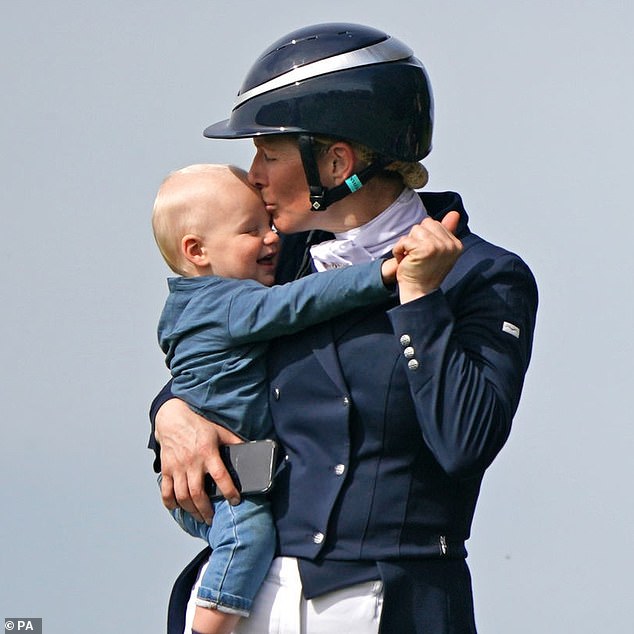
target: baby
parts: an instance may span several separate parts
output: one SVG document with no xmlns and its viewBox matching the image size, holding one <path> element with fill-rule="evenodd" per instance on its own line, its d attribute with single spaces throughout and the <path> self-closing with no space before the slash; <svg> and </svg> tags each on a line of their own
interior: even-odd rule
<svg viewBox="0 0 634 634">
<path fill-rule="evenodd" d="M 244 170 L 228 165 L 193 165 L 170 174 L 161 185 L 154 206 L 152 222 L 156 242 L 169 267 L 181 277 L 168 279 L 169 293 L 158 327 L 158 339 L 173 377 L 172 393 L 209 420 L 224 426 L 245 440 L 269 439 L 274 432 L 268 410 L 268 391 L 265 362 L 268 341 L 359 307 L 388 300 L 393 291 L 397 264 L 393 258 L 314 274 L 284 285 L 273 286 L 280 242 L 257 190 L 248 183 Z M 268 501 L 264 495 L 246 496 L 238 506 L 230 506 L 226 500 L 214 501 L 214 520 L 211 527 L 178 508 L 171 513 L 186 532 L 205 539 L 213 550 L 199 587 L 192 631 L 199 634 L 222 634 L 232 632 L 240 616 L 248 616 L 255 595 L 263 580 L 275 552 L 275 534 Z"/>
</svg>

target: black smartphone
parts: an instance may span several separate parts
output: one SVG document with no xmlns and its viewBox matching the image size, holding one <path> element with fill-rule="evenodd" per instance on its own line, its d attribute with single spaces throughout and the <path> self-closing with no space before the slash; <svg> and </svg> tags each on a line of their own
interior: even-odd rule
<svg viewBox="0 0 634 634">
<path fill-rule="evenodd" d="M 268 439 L 221 446 L 220 450 L 223 460 L 236 486 L 242 495 L 259 494 L 267 493 L 273 487 L 273 479 L 276 467 L 278 446 L 274 440 Z M 205 481 L 205 490 L 212 499 L 220 499 L 222 496 L 212 478 L 207 473 Z"/>
</svg>

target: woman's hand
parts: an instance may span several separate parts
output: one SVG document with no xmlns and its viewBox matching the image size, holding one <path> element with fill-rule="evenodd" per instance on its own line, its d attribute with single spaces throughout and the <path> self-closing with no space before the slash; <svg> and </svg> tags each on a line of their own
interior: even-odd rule
<svg viewBox="0 0 634 634">
<path fill-rule="evenodd" d="M 155 437 L 160 446 L 160 451 L 162 474 L 161 493 L 164 505 L 169 509 L 180 507 L 199 520 L 210 524 L 213 516 L 212 506 L 204 487 L 205 474 L 209 473 L 221 493 L 233 504 L 239 503 L 240 495 L 224 465 L 219 452 L 220 445 L 242 442 L 240 438 L 226 429 L 207 420 L 194 412 L 182 400 L 174 398 L 164 403 L 158 411 L 155 420 Z"/>
<path fill-rule="evenodd" d="M 458 259 L 462 251 L 462 244 L 455 235 L 460 217 L 458 212 L 452 210 L 439 222 L 428 217 L 411 229 L 409 234 L 400 239 L 392 251 L 398 262 L 397 277 L 401 304 L 415 300 L 438 288 Z"/>
</svg>

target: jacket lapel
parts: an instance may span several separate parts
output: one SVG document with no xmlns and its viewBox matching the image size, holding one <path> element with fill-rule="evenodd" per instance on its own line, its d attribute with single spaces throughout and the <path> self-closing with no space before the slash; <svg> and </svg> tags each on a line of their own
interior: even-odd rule
<svg viewBox="0 0 634 634">
<path fill-rule="evenodd" d="M 317 328 L 313 328 L 307 331 L 312 349 L 316 358 L 328 376 L 334 384 L 342 393 L 347 394 L 348 388 L 344 379 L 336 349 L 332 331 L 331 323 L 327 322 L 321 327 Z"/>
</svg>

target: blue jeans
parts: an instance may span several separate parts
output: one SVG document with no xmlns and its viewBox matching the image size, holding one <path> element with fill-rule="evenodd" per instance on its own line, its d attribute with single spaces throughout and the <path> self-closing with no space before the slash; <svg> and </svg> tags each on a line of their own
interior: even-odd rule
<svg viewBox="0 0 634 634">
<path fill-rule="evenodd" d="M 214 514 L 212 526 L 199 522 L 181 508 L 171 512 L 175 520 L 189 534 L 204 539 L 213 550 L 197 596 L 197 605 L 243 616 L 248 616 L 255 596 L 267 573 L 275 552 L 276 537 L 269 503 L 264 496 L 249 496 L 236 506 L 232 506 L 224 499 L 213 502 Z"/>
</svg>

